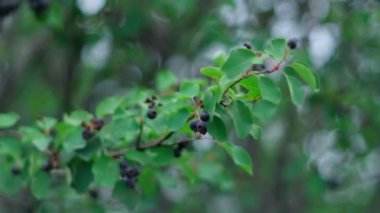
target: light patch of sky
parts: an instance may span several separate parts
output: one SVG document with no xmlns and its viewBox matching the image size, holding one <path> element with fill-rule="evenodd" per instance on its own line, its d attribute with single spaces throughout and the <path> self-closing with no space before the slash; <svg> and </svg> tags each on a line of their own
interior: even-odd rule
<svg viewBox="0 0 380 213">
<path fill-rule="evenodd" d="M 89 16 L 97 14 L 105 5 L 106 4 L 106 0 L 77 0 L 77 4 L 78 8 L 82 11 L 82 13 Z"/>
<path fill-rule="evenodd" d="M 85 64 L 92 68 L 96 69 L 100 69 L 104 67 L 106 64 L 108 60 L 111 50 L 112 41 L 111 36 L 107 35 L 104 36 L 104 37 L 94 44 L 87 46 L 83 49 L 81 57 Z"/>
<path fill-rule="evenodd" d="M 337 46 L 338 41 L 339 37 L 339 27 L 335 24 L 329 24 L 325 25 L 318 25 L 312 28 L 309 34 L 309 39 L 310 47 L 308 48 L 313 64 L 318 68 L 322 67 L 333 55 Z"/>
</svg>

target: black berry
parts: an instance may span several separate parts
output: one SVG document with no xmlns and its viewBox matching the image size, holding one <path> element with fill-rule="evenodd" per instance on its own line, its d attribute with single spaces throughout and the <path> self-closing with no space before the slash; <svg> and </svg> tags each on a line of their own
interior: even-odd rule
<svg viewBox="0 0 380 213">
<path fill-rule="evenodd" d="M 255 71 L 262 71 L 266 69 L 266 68 L 265 64 L 253 64 L 252 66 L 252 70 Z"/>
<path fill-rule="evenodd" d="M 13 166 L 15 167 L 12 167 L 11 171 L 13 175 L 17 176 L 17 175 L 21 174 L 21 168 L 17 166 Z"/>
<path fill-rule="evenodd" d="M 94 118 L 93 123 L 94 126 L 97 131 L 101 130 L 102 128 L 105 124 L 105 123 L 104 119 L 95 119 Z"/>
<path fill-rule="evenodd" d="M 51 162 L 45 162 L 41 167 L 42 170 L 46 172 L 50 172 L 53 168 L 53 164 L 52 166 Z"/>
<path fill-rule="evenodd" d="M 129 167 L 126 169 L 126 173 L 129 178 L 133 177 L 137 177 L 139 175 L 139 171 L 135 168 L 131 167 Z"/>
<path fill-rule="evenodd" d="M 91 139 L 94 135 L 94 133 L 90 130 L 92 129 L 86 128 L 82 133 L 82 137 L 84 140 L 88 140 Z"/>
<path fill-rule="evenodd" d="M 297 39 L 293 39 L 295 38 L 291 39 L 290 39 L 287 44 L 290 49 L 296 49 L 298 45 L 297 46 L 297 42 L 298 44 Z"/>
<path fill-rule="evenodd" d="M 204 112 L 200 114 L 200 119 L 205 122 L 207 122 L 209 119 L 209 114 L 205 112 Z"/>
<path fill-rule="evenodd" d="M 182 153 L 182 149 L 177 148 L 175 149 L 174 150 L 174 157 L 179 158 L 180 157 Z"/>
<path fill-rule="evenodd" d="M 97 199 L 99 196 L 98 191 L 94 189 L 93 189 L 89 191 L 89 195 L 94 199 Z"/>
<path fill-rule="evenodd" d="M 197 125 L 198 121 L 197 120 L 193 120 L 194 121 L 191 121 L 189 126 L 191 127 L 189 128 L 195 132 L 197 132 Z"/>
<path fill-rule="evenodd" d="M 0 18 L 4 17 L 10 14 L 16 10 L 19 6 L 20 4 L 20 0 L 0 0 Z"/>
<path fill-rule="evenodd" d="M 125 185 L 128 187 L 133 189 L 134 187 L 135 189 L 135 185 L 137 181 L 137 179 L 133 178 L 128 178 L 124 180 Z"/>
<path fill-rule="evenodd" d="M 244 47 L 248 49 L 252 49 L 252 45 L 250 43 L 246 42 L 243 44 Z"/>
<path fill-rule="evenodd" d="M 127 162 L 125 160 L 121 160 L 119 163 L 119 166 L 120 170 L 125 170 L 128 166 Z"/>
<path fill-rule="evenodd" d="M 205 134 L 207 133 L 207 127 L 206 123 L 202 121 L 198 121 L 196 127 L 198 132 L 199 132 L 204 135 Z"/>
<path fill-rule="evenodd" d="M 42 16 L 46 10 L 49 5 L 51 0 L 29 0 L 29 5 L 32 10 L 33 10 L 37 17 L 38 16 Z"/>
<path fill-rule="evenodd" d="M 157 114 L 156 110 L 152 108 L 150 108 L 147 113 L 147 117 L 150 119 L 152 119 L 156 118 Z"/>
</svg>

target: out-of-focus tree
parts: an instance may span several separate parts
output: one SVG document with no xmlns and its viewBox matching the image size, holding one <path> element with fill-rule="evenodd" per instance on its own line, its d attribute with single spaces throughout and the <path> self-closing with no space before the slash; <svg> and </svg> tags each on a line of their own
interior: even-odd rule
<svg viewBox="0 0 380 213">
<path fill-rule="evenodd" d="M 64 113 L 78 109 L 85 109 L 94 112 L 97 102 L 112 95 L 122 95 L 136 86 L 155 88 L 160 77 L 156 74 L 163 70 L 171 70 L 179 80 L 198 77 L 200 68 L 211 64 L 220 53 L 227 53 L 231 47 L 242 47 L 244 42 L 251 43 L 254 50 L 261 50 L 272 37 L 298 38 L 302 46 L 295 52 L 295 58 L 308 66 L 313 66 L 320 76 L 321 88 L 319 93 L 313 94 L 310 89 L 302 105 L 296 108 L 286 101 L 291 99 L 284 80 L 276 72 L 273 76 L 282 87 L 284 99 L 276 111 L 270 112 L 270 108 L 263 109 L 268 117 L 256 117 L 263 127 L 261 140 L 234 140 L 248 150 L 253 160 L 255 176 L 251 177 L 232 167 L 230 160 L 205 144 L 196 146 L 195 159 L 218 159 L 218 163 L 202 162 L 196 181 L 190 184 L 178 176 L 178 166 L 167 167 L 160 177 L 158 186 L 146 184 L 144 190 L 150 192 L 143 200 L 134 202 L 138 211 L 215 212 L 372 212 L 379 209 L 379 186 L 380 170 L 377 164 L 380 154 L 377 138 L 380 125 L 379 104 L 380 79 L 378 74 L 380 42 L 380 2 L 373 0 L 290 0 L 277 1 L 255 0 L 184 0 L 176 1 L 154 0 L 147 1 L 87 0 L 23 0 L 0 0 L 0 112 L 14 111 L 21 115 L 20 124 L 29 124 L 42 115 L 61 118 Z M 58 209 L 91 211 L 122 208 L 120 203 L 110 198 L 110 192 L 103 188 L 90 192 L 87 198 L 65 188 L 57 188 L 55 193 L 43 200 L 35 200 L 28 190 L 13 196 L 5 194 L 1 196 L 0 209 L 24 212 L 31 208 L 46 210 Z M 166 76 L 160 76 L 163 82 L 171 80 Z M 0 173 L 8 172 L 6 166 L 1 168 Z M 97 197 L 97 203 L 90 197 Z"/>
</svg>

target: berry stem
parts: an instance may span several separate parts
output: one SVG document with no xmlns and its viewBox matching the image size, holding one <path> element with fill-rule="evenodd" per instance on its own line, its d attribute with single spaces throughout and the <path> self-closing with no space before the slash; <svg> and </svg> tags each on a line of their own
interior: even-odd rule
<svg viewBox="0 0 380 213">
<path fill-rule="evenodd" d="M 198 112 L 198 106 L 196 102 L 195 101 L 195 97 L 191 99 L 193 104 L 194 110 L 194 115 L 198 118 L 196 119 L 200 120 L 200 116 Z"/>
</svg>

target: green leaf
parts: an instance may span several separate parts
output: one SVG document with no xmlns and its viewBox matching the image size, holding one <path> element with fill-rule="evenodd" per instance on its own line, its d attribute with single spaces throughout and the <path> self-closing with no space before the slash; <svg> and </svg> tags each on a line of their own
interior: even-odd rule
<svg viewBox="0 0 380 213">
<path fill-rule="evenodd" d="M 207 89 L 203 96 L 203 104 L 206 111 L 209 115 L 211 119 L 212 119 L 218 99 L 218 94 L 216 93 L 220 93 L 220 88 L 218 87 L 211 87 Z"/>
<path fill-rule="evenodd" d="M 215 66 L 220 67 L 222 67 L 226 60 L 227 60 L 228 56 L 227 57 L 226 53 L 222 53 L 218 55 L 214 60 L 214 62 Z"/>
<path fill-rule="evenodd" d="M 171 72 L 166 70 L 158 73 L 156 80 L 157 84 L 157 87 L 159 91 L 164 91 L 172 87 L 177 83 L 177 79 L 175 75 Z"/>
<path fill-rule="evenodd" d="M 260 76 L 259 81 L 259 85 L 261 93 L 261 96 L 263 100 L 266 100 L 275 104 L 279 104 L 281 100 L 281 93 L 280 89 L 274 81 L 269 78 L 265 76 Z"/>
<path fill-rule="evenodd" d="M 15 158 L 20 157 L 22 152 L 22 145 L 20 141 L 16 138 L 12 137 L 0 137 L 0 156 L 3 155 L 9 155 L 14 157 Z"/>
<path fill-rule="evenodd" d="M 77 150 L 76 153 L 78 156 L 87 161 L 89 161 L 101 148 L 101 143 L 99 139 L 100 138 L 93 138 L 91 139 L 90 139 L 84 148 L 80 149 Z"/>
<path fill-rule="evenodd" d="M 57 123 L 57 119 L 49 117 L 44 117 L 40 119 L 37 122 L 37 126 L 43 130 L 47 131 L 52 129 L 56 124 Z"/>
<path fill-rule="evenodd" d="M 276 60 L 280 60 L 284 57 L 286 49 L 286 41 L 283 39 L 275 39 L 273 40 L 272 40 L 266 49 L 265 52 L 271 56 Z"/>
<path fill-rule="evenodd" d="M 261 123 L 264 123 L 270 121 L 272 117 L 275 113 L 277 108 L 276 105 L 270 102 L 263 100 L 258 102 L 257 101 L 254 105 L 253 103 L 252 109 L 251 111 L 253 116 L 258 119 Z"/>
<path fill-rule="evenodd" d="M 185 125 L 188 118 L 190 114 L 187 108 L 182 108 L 177 111 L 173 113 L 170 114 L 168 118 L 168 127 L 170 131 L 176 131 L 180 129 Z"/>
<path fill-rule="evenodd" d="M 20 130 L 23 136 L 23 141 L 32 142 L 32 143 L 35 147 L 41 151 L 45 151 L 48 147 L 51 140 L 51 137 L 45 135 L 39 130 L 34 128 L 28 127 L 21 127 Z"/>
<path fill-rule="evenodd" d="M 208 122 L 207 126 L 209 134 L 216 138 L 216 139 L 220 141 L 224 141 L 228 139 L 227 131 L 226 127 L 223 121 L 219 116 L 215 115 L 214 116 L 212 120 Z"/>
<path fill-rule="evenodd" d="M 259 140 L 261 137 L 261 133 L 262 135 L 261 131 L 261 127 L 255 124 L 254 125 L 253 123 L 252 128 L 250 132 L 250 134 L 255 140 Z"/>
<path fill-rule="evenodd" d="M 85 147 L 86 146 L 86 142 L 83 138 L 82 135 L 82 128 L 73 128 L 64 140 L 63 143 L 63 147 L 64 147 L 66 151 L 71 152 L 77 149 L 80 149 Z"/>
<path fill-rule="evenodd" d="M 234 144 L 225 142 L 226 143 L 217 143 L 220 145 L 227 151 L 232 158 L 235 164 L 239 166 L 248 173 L 252 175 L 253 173 L 253 163 L 251 158 L 248 152 L 244 149 L 239 146 L 235 145 Z"/>
<path fill-rule="evenodd" d="M 69 115 L 64 115 L 64 122 L 71 125 L 75 126 L 80 125 L 82 121 L 84 121 L 89 122 L 92 118 L 93 116 L 89 113 L 85 111 L 79 110 L 73 112 Z"/>
<path fill-rule="evenodd" d="M 98 117 L 102 117 L 109 114 L 113 114 L 117 107 L 119 107 L 122 101 L 122 98 L 120 97 L 110 97 L 104 100 L 97 106 L 96 110 L 96 114 Z"/>
<path fill-rule="evenodd" d="M 147 153 L 135 150 L 128 150 L 124 155 L 126 159 L 137 162 L 142 165 L 145 165 L 151 162 L 151 158 L 147 155 Z"/>
<path fill-rule="evenodd" d="M 178 180 L 171 175 L 168 174 L 164 172 L 158 172 L 160 173 L 156 173 L 157 177 L 157 178 L 159 182 L 162 187 L 168 187 L 173 188 L 177 187 L 177 184 Z"/>
<path fill-rule="evenodd" d="M 252 116 L 250 110 L 242 101 L 237 100 L 230 104 L 229 109 L 231 117 L 235 127 L 235 131 L 237 136 L 242 139 L 246 138 L 248 136 L 251 129 L 252 123 L 253 121 Z"/>
<path fill-rule="evenodd" d="M 93 175 L 94 173 L 95 183 L 99 186 L 105 186 L 110 187 L 112 188 L 116 182 L 119 176 L 119 168 L 117 163 L 118 162 L 113 159 L 105 156 L 100 156 L 102 157 L 97 158 L 94 163 L 92 169 Z"/>
<path fill-rule="evenodd" d="M 227 60 L 222 67 L 222 72 L 224 72 L 225 73 L 227 78 L 232 79 L 244 72 L 248 70 L 251 66 L 256 56 L 251 50 L 245 49 L 235 49 L 237 50 L 232 50 Z"/>
<path fill-rule="evenodd" d="M 114 197 L 116 198 L 130 210 L 132 211 L 130 212 L 136 212 L 132 210 L 139 204 L 139 203 L 141 196 L 139 196 L 139 193 L 127 187 L 122 181 L 118 181 L 115 186 L 112 193 L 112 197 Z"/>
<path fill-rule="evenodd" d="M 92 164 L 89 162 L 79 161 L 72 169 L 72 177 L 73 179 L 71 185 L 78 193 L 83 193 L 87 191 L 90 184 L 93 181 L 94 177 L 92 173 L 91 168 Z"/>
<path fill-rule="evenodd" d="M 288 85 L 292 102 L 296 105 L 299 106 L 301 106 L 303 102 L 305 95 L 302 84 L 295 78 L 291 76 L 287 75 L 285 75 Z"/>
<path fill-rule="evenodd" d="M 207 66 L 209 67 L 205 67 L 200 70 L 201 74 L 202 74 L 213 79 L 218 80 L 222 77 L 223 73 L 219 67 L 215 67 Z"/>
<path fill-rule="evenodd" d="M 197 96 L 200 90 L 199 85 L 197 83 L 190 81 L 184 81 L 180 86 L 180 94 L 183 96 L 189 97 L 193 97 Z"/>
<path fill-rule="evenodd" d="M 299 74 L 299 75 L 313 90 L 314 92 L 318 92 L 320 88 L 319 87 L 319 80 L 316 74 L 314 73 L 307 67 L 302 64 L 298 63 L 296 63 L 290 66 Z"/>
<path fill-rule="evenodd" d="M 8 128 L 14 126 L 19 119 L 21 117 L 17 114 L 12 112 L 8 113 L 0 113 L 0 129 L 3 128 Z"/>
<path fill-rule="evenodd" d="M 32 177 L 31 186 L 31 190 L 33 194 L 37 199 L 41 199 L 46 197 L 51 189 L 50 184 L 51 178 L 49 174 L 45 172 L 41 171 L 39 171 L 33 176 Z"/>
</svg>

